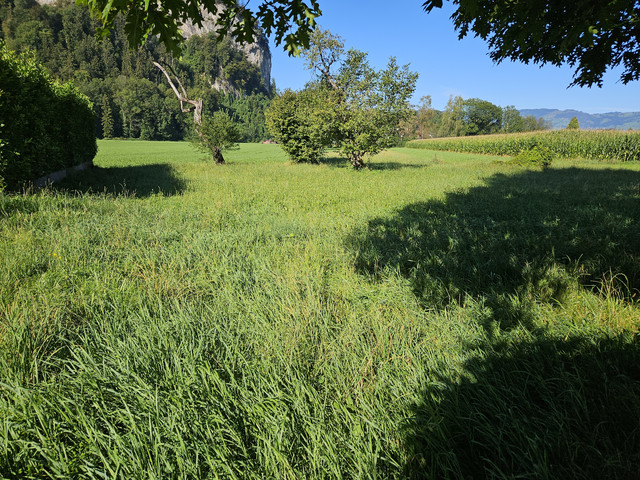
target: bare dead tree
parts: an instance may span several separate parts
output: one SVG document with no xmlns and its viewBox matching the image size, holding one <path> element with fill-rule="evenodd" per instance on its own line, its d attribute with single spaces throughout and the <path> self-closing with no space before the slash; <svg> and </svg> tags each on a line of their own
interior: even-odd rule
<svg viewBox="0 0 640 480">
<path fill-rule="evenodd" d="M 202 98 L 190 99 L 176 72 L 171 65 L 167 64 L 163 65 L 155 61 L 153 63 L 164 75 L 180 103 L 181 111 L 185 113 L 193 112 L 194 128 L 200 140 L 200 144 L 206 146 L 212 152 L 213 158 L 216 164 L 224 164 L 225 161 L 221 151 L 220 145 L 211 146 L 211 134 L 203 124 L 202 114 L 203 106 L 203 102 Z"/>
<path fill-rule="evenodd" d="M 180 103 L 181 111 L 185 113 L 193 112 L 193 116 L 196 132 L 201 137 L 200 127 L 202 124 L 202 118 L 203 100 L 200 98 L 194 100 L 189 98 L 187 93 L 174 69 L 168 64 L 164 67 L 158 62 L 154 61 L 153 63 L 164 75 Z M 172 79 L 173 76 L 180 89 L 177 88 Z M 167 70 L 170 70 L 171 76 Z"/>
</svg>

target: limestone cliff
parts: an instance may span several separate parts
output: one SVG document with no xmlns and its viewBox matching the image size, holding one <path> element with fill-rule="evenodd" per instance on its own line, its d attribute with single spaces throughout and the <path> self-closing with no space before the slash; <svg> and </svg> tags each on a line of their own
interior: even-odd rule
<svg viewBox="0 0 640 480">
<path fill-rule="evenodd" d="M 232 39 L 232 44 L 246 55 L 248 61 L 259 68 L 266 88 L 270 90 L 271 82 L 271 56 L 268 41 L 263 35 L 259 33 L 254 43 L 248 44 L 240 44 Z M 183 35 L 186 39 L 193 35 L 202 35 L 214 31 L 216 23 L 215 16 L 209 14 L 202 28 L 192 24 L 190 22 L 182 26 Z"/>
</svg>

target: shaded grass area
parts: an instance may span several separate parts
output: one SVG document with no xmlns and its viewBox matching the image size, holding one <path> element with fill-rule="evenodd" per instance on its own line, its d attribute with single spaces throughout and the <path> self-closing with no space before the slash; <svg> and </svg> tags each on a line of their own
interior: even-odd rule
<svg viewBox="0 0 640 480">
<path fill-rule="evenodd" d="M 185 191 L 186 183 L 176 173 L 173 167 L 168 164 L 149 164 L 145 165 L 122 167 L 94 167 L 90 173 L 68 179 L 52 188 L 63 193 L 86 193 L 116 195 L 127 195 L 139 197 L 146 197 L 154 194 L 171 195 L 178 195 Z"/>
<path fill-rule="evenodd" d="M 519 335 L 518 339 L 503 340 L 474 346 L 483 350 L 463 363 L 464 377 L 454 382 L 443 370 L 434 374 L 437 380 L 423 391 L 422 397 L 412 408 L 413 413 L 406 425 L 406 441 L 413 454 L 404 471 L 409 478 L 607 478 L 632 479 L 637 477 L 640 440 L 640 367 L 640 346 L 636 338 L 623 334 L 618 336 L 574 335 L 569 339 L 538 331 Z"/>
<path fill-rule="evenodd" d="M 640 293 L 640 228 L 635 218 L 640 210 L 640 177 L 637 172 L 573 168 L 491 175 L 483 184 L 463 192 L 449 192 L 444 200 L 419 202 L 404 207 L 391 217 L 372 220 L 352 238 L 358 270 L 383 282 L 395 273 L 407 278 L 418 301 L 426 310 L 443 311 L 457 305 L 464 310 L 477 309 L 476 321 L 485 331 L 481 343 L 463 342 L 461 348 L 469 353 L 457 378 L 448 374 L 446 362 L 432 372 L 432 382 L 416 405 L 407 427 L 407 441 L 414 454 L 405 472 L 408 476 L 441 478 L 451 475 L 458 478 L 635 478 L 640 460 L 640 342 L 637 336 L 638 317 L 637 300 Z M 595 294 L 609 307 L 595 312 L 582 302 Z M 597 331 L 605 326 L 632 332 L 607 334 Z"/>
<path fill-rule="evenodd" d="M 523 322 L 530 327 L 531 310 L 539 302 L 561 302 L 565 293 L 576 282 L 597 289 L 602 288 L 602 280 L 609 281 L 620 295 L 631 301 L 640 294 L 640 229 L 636 218 L 640 208 L 640 176 L 637 172 L 601 169 L 597 171 L 574 168 L 493 175 L 482 185 L 463 192 L 448 192 L 444 201 L 419 202 L 403 207 L 392 218 L 375 219 L 369 222 L 366 230 L 356 237 L 359 270 L 375 274 L 381 269 L 397 270 L 411 281 L 415 294 L 425 307 L 441 309 L 453 302 L 463 302 L 466 296 L 483 299 L 503 329 Z"/>
<path fill-rule="evenodd" d="M 0 198 L 0 334 L 0 478 L 602 478 L 635 478 L 639 449 L 638 236 L 639 167 L 564 162 L 544 172 L 525 171 L 486 157 L 395 148 L 372 159 L 370 169 L 358 172 L 326 165 L 291 165 L 276 145 L 247 145 L 227 155 L 228 165 L 220 167 L 204 162 L 183 143 L 101 142 L 97 163 L 103 176 L 79 175 L 59 189 Z"/>
</svg>

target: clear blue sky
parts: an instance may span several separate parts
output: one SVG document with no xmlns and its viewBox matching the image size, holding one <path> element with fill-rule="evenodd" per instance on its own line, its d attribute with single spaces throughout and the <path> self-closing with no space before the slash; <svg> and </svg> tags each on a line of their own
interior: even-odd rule
<svg viewBox="0 0 640 480">
<path fill-rule="evenodd" d="M 513 105 L 518 109 L 537 108 L 573 109 L 592 113 L 640 111 L 640 81 L 624 85 L 619 81 L 620 71 L 612 71 L 605 74 L 603 87 L 582 88 L 576 87 L 567 88 L 573 76 L 571 67 L 540 66 L 507 61 L 496 65 L 489 57 L 487 44 L 479 38 L 469 37 L 459 40 L 449 17 L 454 10 L 446 1 L 444 8 L 427 14 L 421 8 L 422 0 L 379 1 L 319 0 L 323 14 L 318 20 L 320 26 L 344 38 L 346 48 L 355 48 L 369 52 L 370 63 L 377 68 L 384 68 L 390 55 L 395 56 L 400 64 L 411 63 L 411 69 L 420 75 L 414 97 L 414 104 L 424 95 L 431 95 L 434 108 L 444 109 L 450 95 L 459 95 L 465 98 L 480 98 L 501 106 Z M 272 75 L 278 89 L 301 89 L 311 77 L 302 59 L 290 57 L 271 41 L 272 61 Z"/>
</svg>

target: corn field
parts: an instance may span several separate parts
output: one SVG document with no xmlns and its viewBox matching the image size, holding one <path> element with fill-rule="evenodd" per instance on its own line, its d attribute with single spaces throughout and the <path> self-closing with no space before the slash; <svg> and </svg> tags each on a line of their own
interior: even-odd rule
<svg viewBox="0 0 640 480">
<path fill-rule="evenodd" d="M 421 140 L 410 141 L 406 146 L 413 148 L 498 155 L 507 155 L 512 156 L 536 146 L 543 146 L 548 148 L 561 158 L 583 158 L 599 160 L 628 161 L 635 161 L 640 160 L 640 131 L 570 131 L 561 130 L 555 131 L 530 132 L 517 134 L 505 134 Z"/>
</svg>

